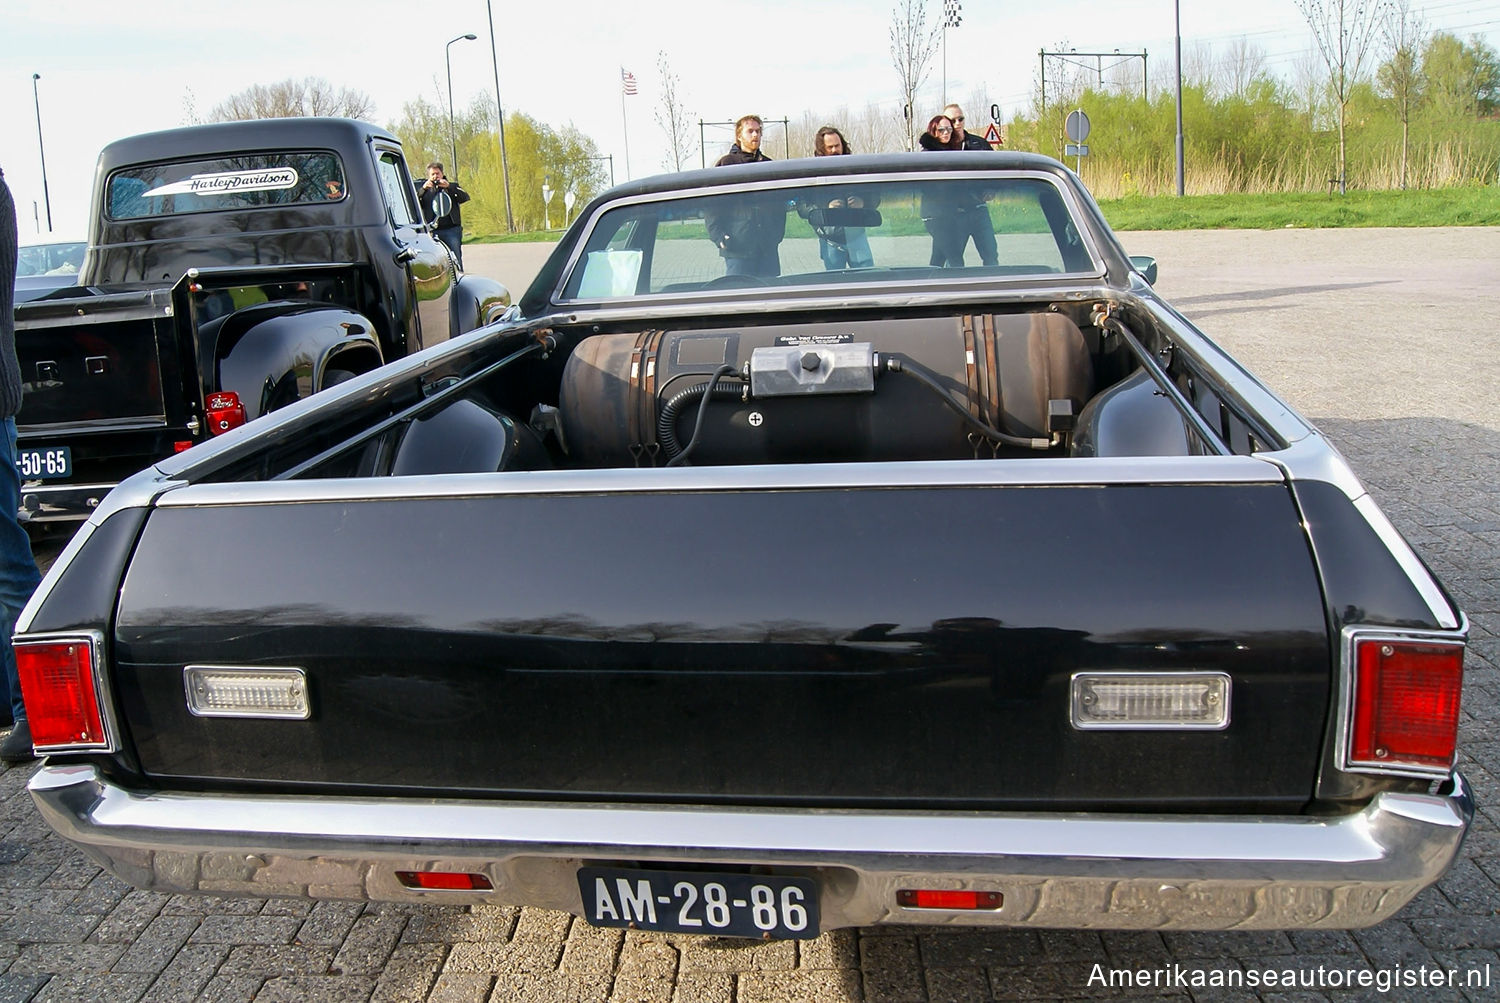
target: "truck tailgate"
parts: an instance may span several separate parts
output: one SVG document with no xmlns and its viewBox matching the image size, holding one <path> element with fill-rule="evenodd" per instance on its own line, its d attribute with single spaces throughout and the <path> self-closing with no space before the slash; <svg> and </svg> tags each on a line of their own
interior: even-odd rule
<svg viewBox="0 0 1500 1003">
<path fill-rule="evenodd" d="M 1289 489 L 1255 459 L 1200 459 L 1206 469 L 1233 473 L 1221 482 L 886 485 L 731 490 L 567 491 L 588 475 L 541 475 L 564 488 L 528 493 L 523 475 L 211 486 L 174 491 L 150 517 L 124 583 L 113 636 L 114 682 L 142 768 L 163 786 L 223 783 L 547 797 L 837 805 L 1213 809 L 1295 809 L 1311 796 L 1329 700 L 1332 661 L 1319 582 Z M 1079 730 L 1070 723 L 1070 679 L 1078 671 L 1223 671 L 1232 681 L 1230 725 L 1222 730 Z M 306 670 L 313 709 L 309 721 L 194 717 L 184 704 L 185 666 L 290 666 Z"/>
<path fill-rule="evenodd" d="M 17 423 L 22 435 L 87 426 L 165 424 L 166 412 L 162 389 L 162 359 L 176 351 L 172 289 L 164 287 L 125 292 L 34 301 L 16 308 L 17 352 L 25 392 Z"/>
</svg>

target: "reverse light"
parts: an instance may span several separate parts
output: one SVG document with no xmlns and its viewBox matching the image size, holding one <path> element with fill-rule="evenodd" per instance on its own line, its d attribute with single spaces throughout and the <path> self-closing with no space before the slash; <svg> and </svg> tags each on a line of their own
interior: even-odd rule
<svg viewBox="0 0 1500 1003">
<path fill-rule="evenodd" d="M 112 750 L 112 745 L 101 708 L 98 673 L 99 638 L 91 636 L 72 636 L 30 639 L 18 638 L 13 645 L 34 748 L 40 753 L 71 751 Z"/>
<path fill-rule="evenodd" d="M 1445 776 L 1453 766 L 1457 741 L 1464 646 L 1463 642 L 1393 636 L 1357 636 L 1352 643 L 1352 692 L 1350 696 L 1347 765 L 1396 773 Z"/>
<path fill-rule="evenodd" d="M 1072 677 L 1071 714 L 1073 728 L 1084 730 L 1223 730 L 1230 722 L 1231 677 L 1221 672 L 1177 672 L 1155 673 L 1121 671 L 1117 672 L 1079 672 Z"/>
<path fill-rule="evenodd" d="M 198 717 L 230 717 L 256 719 L 309 719 L 311 712 L 305 670 L 296 667 L 228 666 L 190 666 L 184 668 L 184 686 L 189 712 Z"/>
<path fill-rule="evenodd" d="M 404 887 L 421 890 L 440 890 L 457 891 L 490 890 L 494 887 L 486 875 L 473 872 L 425 871 L 396 871 L 395 876 Z"/>
<path fill-rule="evenodd" d="M 897 891 L 897 901 L 901 908 L 978 911 L 992 911 L 1000 909 L 1003 904 L 1003 896 L 1000 892 L 986 891 L 931 889 L 902 889 Z"/>
<path fill-rule="evenodd" d="M 211 434 L 217 435 L 244 424 L 246 420 L 245 409 L 236 392 L 228 391 L 219 391 L 207 395 L 205 399 L 205 408 L 208 428 Z"/>
</svg>

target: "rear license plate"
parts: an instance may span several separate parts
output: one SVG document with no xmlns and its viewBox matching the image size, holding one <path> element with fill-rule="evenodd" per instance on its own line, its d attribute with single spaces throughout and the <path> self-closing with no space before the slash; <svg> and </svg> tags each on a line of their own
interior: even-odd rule
<svg viewBox="0 0 1500 1003">
<path fill-rule="evenodd" d="M 749 938 L 804 939 L 817 937 L 819 921 L 817 887 L 810 879 L 745 874 L 661 871 L 585 867 L 579 870 L 578 877 L 586 920 L 597 926 Z"/>
<path fill-rule="evenodd" d="M 16 463 L 22 481 L 70 477 L 72 473 L 71 447 L 18 448 Z"/>
</svg>

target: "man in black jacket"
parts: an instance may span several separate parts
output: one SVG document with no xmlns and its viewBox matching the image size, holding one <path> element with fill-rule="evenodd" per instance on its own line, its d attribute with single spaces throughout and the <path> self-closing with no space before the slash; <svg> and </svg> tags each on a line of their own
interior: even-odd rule
<svg viewBox="0 0 1500 1003">
<path fill-rule="evenodd" d="M 961 214 L 960 221 L 965 230 L 965 238 L 971 238 L 983 264 L 992 266 L 998 264 L 998 251 L 992 223 L 989 216 L 987 206 L 981 196 L 976 205 Z M 975 150 L 992 152 L 991 146 L 982 137 L 966 132 L 964 112 L 958 104 L 948 104 L 942 113 L 952 120 L 961 149 L 965 151 Z"/>
<path fill-rule="evenodd" d="M 20 481 L 17 466 L 17 437 L 15 417 L 21 407 L 23 387 L 15 349 L 13 318 L 13 296 L 18 254 L 18 238 L 14 202 L 0 169 L 0 662 L 0 695 L 7 697 L 0 718 L 7 725 L 14 719 L 14 728 L 0 743 L 0 759 L 13 764 L 32 759 L 32 738 L 22 697 L 11 638 L 19 614 L 40 580 L 26 531 L 19 524 Z"/>
<path fill-rule="evenodd" d="M 435 236 L 451 250 L 460 269 L 463 268 L 461 247 L 462 241 L 461 205 L 470 200 L 470 195 L 458 185 L 445 177 L 443 165 L 438 161 L 428 164 L 428 178 L 418 191 L 418 195 L 424 220 L 431 222 L 436 219 Z"/>
<path fill-rule="evenodd" d="M 726 275 L 746 275 L 772 277 L 780 274 L 779 245 L 785 235 L 786 207 L 782 201 L 752 194 L 716 197 L 705 212 L 705 226 L 725 262 Z M 760 149 L 764 124 L 758 115 L 745 115 L 735 122 L 736 141 L 729 152 L 717 161 L 715 167 L 771 161 Z"/>
</svg>

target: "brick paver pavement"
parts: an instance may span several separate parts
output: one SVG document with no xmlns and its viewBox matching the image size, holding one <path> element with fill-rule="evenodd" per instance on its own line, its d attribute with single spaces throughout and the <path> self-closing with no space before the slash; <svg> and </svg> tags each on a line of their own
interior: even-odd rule
<svg viewBox="0 0 1500 1003">
<path fill-rule="evenodd" d="M 175 897 L 129 889 L 68 848 L 40 822 L 24 789 L 30 767 L 0 771 L 0 1002 L 37 1000 L 484 1001 L 946 1001 L 1165 996 L 1197 1000 L 1500 999 L 1500 703 L 1500 354 L 1485 306 L 1500 283 L 1500 229 L 1125 235 L 1131 252 L 1159 254 L 1162 292 L 1334 439 L 1390 515 L 1447 583 L 1472 618 L 1461 757 L 1481 807 L 1463 856 L 1449 875 L 1390 921 L 1363 931 L 1216 933 L 1120 933 L 893 928 L 837 931 L 809 942 L 763 944 L 598 930 L 562 913 L 510 908 L 454 908 Z M 1408 986 L 1383 997 L 1373 988 L 1123 989 L 1100 986 L 1096 967 L 1265 972 L 1332 970 L 1433 977 L 1445 969 L 1490 980 L 1479 988 Z M 494 273 L 520 287 L 528 266 L 500 263 Z M 465 250 L 477 271 L 487 259 L 478 245 Z"/>
</svg>

